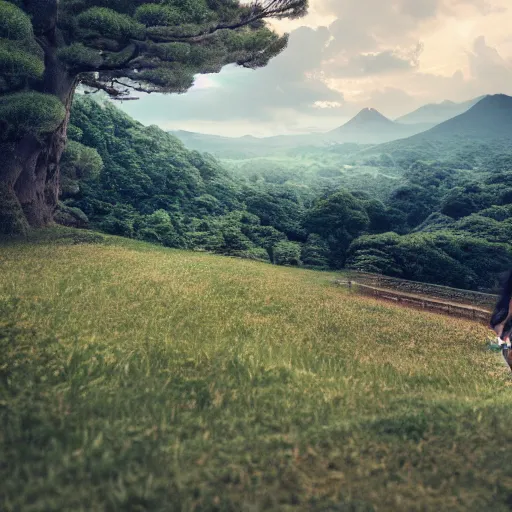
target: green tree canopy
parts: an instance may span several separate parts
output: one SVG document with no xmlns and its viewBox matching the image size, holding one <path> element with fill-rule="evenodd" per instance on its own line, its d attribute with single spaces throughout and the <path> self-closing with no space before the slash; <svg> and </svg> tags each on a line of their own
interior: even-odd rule
<svg viewBox="0 0 512 512">
<path fill-rule="evenodd" d="M 359 200 L 347 191 L 340 191 L 324 199 L 317 201 L 306 215 L 305 226 L 308 231 L 318 234 L 328 241 L 331 252 L 331 264 L 336 267 L 343 267 L 345 260 L 345 254 L 351 242 L 370 226 L 370 219 L 364 207 L 363 201 Z"/>
<path fill-rule="evenodd" d="M 192 85 L 195 74 L 218 72 L 224 65 L 232 63 L 251 68 L 263 66 L 286 46 L 287 36 L 280 36 L 265 26 L 265 19 L 303 16 L 306 12 L 307 0 L 258 0 L 244 5 L 237 0 L 166 0 L 147 2 L 128 0 L 107 1 L 103 0 L 30 0 L 25 2 L 0 0 L 0 91 L 4 93 L 36 88 L 36 81 L 45 80 L 45 58 L 50 54 L 67 71 L 68 75 L 91 87 L 104 90 L 112 96 L 124 96 L 133 89 L 150 92 L 184 92 Z"/>
</svg>

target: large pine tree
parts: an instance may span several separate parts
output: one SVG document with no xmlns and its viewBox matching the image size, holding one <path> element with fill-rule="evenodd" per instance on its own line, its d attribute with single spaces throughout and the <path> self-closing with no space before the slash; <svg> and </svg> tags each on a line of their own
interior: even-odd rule
<svg viewBox="0 0 512 512">
<path fill-rule="evenodd" d="M 300 17 L 306 13 L 307 0 L 255 0 L 249 3 L 236 0 L 22 0 L 7 1 L 0 0 L 0 233 L 23 231 L 28 226 L 43 226 L 51 222 L 58 198 L 59 184 L 59 162 L 66 143 L 66 133 L 70 108 L 75 89 L 81 83 L 90 89 L 103 90 L 112 97 L 123 98 L 132 91 L 180 93 L 191 87 L 195 74 L 218 72 L 224 65 L 232 63 L 251 68 L 261 67 L 286 47 L 287 37 L 278 35 L 266 26 L 266 19 Z"/>
</svg>

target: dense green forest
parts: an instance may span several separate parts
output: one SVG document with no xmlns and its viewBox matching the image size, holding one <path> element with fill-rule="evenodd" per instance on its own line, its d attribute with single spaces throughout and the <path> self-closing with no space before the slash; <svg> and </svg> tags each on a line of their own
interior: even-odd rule
<svg viewBox="0 0 512 512">
<path fill-rule="evenodd" d="M 288 155 L 289 164 L 260 160 L 258 165 L 242 167 L 224 166 L 208 154 L 187 150 L 178 139 L 154 126 L 145 127 L 127 116 L 110 103 L 99 103 L 87 97 L 76 97 L 72 111 L 69 138 L 62 165 L 61 201 L 57 218 L 61 224 L 99 229 L 108 233 L 155 242 L 170 247 L 194 249 L 288 265 L 337 269 L 345 267 L 399 277 L 472 289 L 492 289 L 497 283 L 501 272 L 512 266 L 512 250 L 509 242 L 512 231 L 512 154 L 504 153 L 501 145 L 491 152 L 489 146 L 477 147 L 463 158 L 458 150 L 446 151 L 436 159 L 423 159 L 412 151 L 378 155 L 365 153 L 364 148 L 342 146 L 324 151 L 330 165 L 313 172 L 307 164 L 308 149 Z M 312 149 L 310 157 L 320 161 L 319 148 Z"/>
</svg>

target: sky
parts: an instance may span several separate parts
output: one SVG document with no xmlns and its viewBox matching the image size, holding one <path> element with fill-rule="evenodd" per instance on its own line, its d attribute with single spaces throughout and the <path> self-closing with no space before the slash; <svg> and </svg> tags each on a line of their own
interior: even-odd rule
<svg viewBox="0 0 512 512">
<path fill-rule="evenodd" d="M 394 119 L 428 103 L 437 103 L 446 100 L 461 102 L 486 94 L 506 93 L 512 96 L 512 0 L 310 0 L 309 15 L 298 20 L 273 20 L 272 25 L 277 32 L 290 34 L 288 47 L 264 68 L 251 70 L 229 65 L 217 74 L 197 76 L 194 85 L 187 93 L 170 95 L 152 94 L 121 104 L 122 109 L 146 125 L 155 124 L 166 130 L 184 130 L 228 136 L 265 136 L 326 131 L 341 125 L 363 108 L 371 107 Z"/>
</svg>

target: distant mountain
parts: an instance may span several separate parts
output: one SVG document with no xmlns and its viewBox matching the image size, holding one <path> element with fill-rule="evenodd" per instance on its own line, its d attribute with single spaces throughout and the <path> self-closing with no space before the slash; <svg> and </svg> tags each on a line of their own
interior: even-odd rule
<svg viewBox="0 0 512 512">
<path fill-rule="evenodd" d="M 486 96 L 464 113 L 446 121 L 429 130 L 403 140 L 395 141 L 372 148 L 363 153 L 385 153 L 397 155 L 414 155 L 424 157 L 435 157 L 456 153 L 462 156 L 484 151 L 494 152 L 509 151 L 512 144 L 512 97 L 501 94 Z"/>
<path fill-rule="evenodd" d="M 404 124 L 425 124 L 436 125 L 455 117 L 465 112 L 485 97 L 480 95 L 480 97 L 461 103 L 452 102 L 447 100 L 438 104 L 427 104 L 412 112 L 396 119 L 396 122 Z"/>
<path fill-rule="evenodd" d="M 483 140 L 500 139 L 512 139 L 512 97 L 503 94 L 486 96 L 477 103 L 466 112 L 443 123 L 422 134 L 426 138 L 435 139 L 441 137 L 451 136 L 455 135 L 473 139 Z"/>
<path fill-rule="evenodd" d="M 329 132 L 327 136 L 330 140 L 341 143 L 376 144 L 408 137 L 421 132 L 431 127 L 419 124 L 403 124 L 392 121 L 373 108 L 365 108 L 359 112 L 356 116 L 340 127 Z"/>
<path fill-rule="evenodd" d="M 341 127 L 332 131 L 337 132 L 341 130 L 348 129 L 369 128 L 367 127 L 373 126 L 381 128 L 385 128 L 394 125 L 393 121 L 392 121 L 373 108 L 366 108 L 361 110 L 358 114 Z"/>
<path fill-rule="evenodd" d="M 293 148 L 311 145 L 316 146 L 320 146 L 325 143 L 322 134 L 286 135 L 260 138 L 248 135 L 240 137 L 229 137 L 184 131 L 171 131 L 170 133 L 182 141 L 187 148 L 194 150 L 210 153 L 218 158 L 231 159 L 241 159 L 267 156 L 270 154 L 281 153 Z"/>
<path fill-rule="evenodd" d="M 315 133 L 295 135 L 283 135 L 259 138 L 247 135 L 242 137 L 227 137 L 183 131 L 173 131 L 169 133 L 180 139 L 187 148 L 210 153 L 219 158 L 232 159 L 240 159 L 266 156 L 308 146 L 320 147 L 332 144 L 343 144 L 347 143 L 364 145 L 377 144 L 411 136 L 432 127 L 418 124 L 401 124 L 388 119 L 373 108 L 367 108 L 362 110 L 353 118 L 343 125 L 326 133 Z"/>
</svg>

